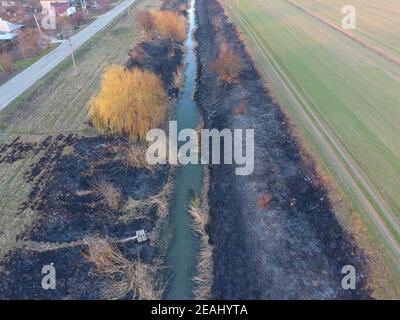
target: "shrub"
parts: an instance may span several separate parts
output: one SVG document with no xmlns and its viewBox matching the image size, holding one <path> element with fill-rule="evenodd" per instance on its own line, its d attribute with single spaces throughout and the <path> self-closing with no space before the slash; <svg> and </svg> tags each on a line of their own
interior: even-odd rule
<svg viewBox="0 0 400 320">
<path fill-rule="evenodd" d="M 159 125 L 166 116 L 166 106 L 167 100 L 164 87 L 160 78 L 150 71 L 142 71 L 136 68 L 130 71 L 125 69 L 121 66 L 115 65 L 111 65 L 105 72 L 102 79 L 101 90 L 97 96 L 93 97 L 89 103 L 89 117 L 93 125 L 100 130 L 110 130 L 115 133 L 125 134 L 129 136 L 133 139 L 143 139 L 149 130 Z"/>
<path fill-rule="evenodd" d="M 206 300 L 211 298 L 211 289 L 214 279 L 213 266 L 213 247 L 210 245 L 209 236 L 206 229 L 209 219 L 209 213 L 208 202 L 207 202 L 196 195 L 189 204 L 189 211 L 193 219 L 193 225 L 195 232 L 200 236 L 200 250 L 198 258 L 197 273 L 193 279 L 196 286 L 194 290 L 195 298 L 198 300 Z"/>
<path fill-rule="evenodd" d="M 261 196 L 257 198 L 257 207 L 261 209 L 267 209 L 271 200 L 272 197 L 271 196 L 268 192 L 263 193 Z"/>
<path fill-rule="evenodd" d="M 11 74 L 14 70 L 14 63 L 13 58 L 10 52 L 4 51 L 0 56 L 0 66 L 3 71 L 7 74 Z"/>
<path fill-rule="evenodd" d="M 164 218 L 168 215 L 170 196 L 173 189 L 173 183 L 170 179 L 164 186 L 160 192 L 147 198 L 143 199 L 138 199 L 130 198 L 123 207 L 124 215 L 120 217 L 120 221 L 127 222 L 132 219 L 136 219 L 150 214 L 152 209 L 156 209 L 159 217 Z"/>
<path fill-rule="evenodd" d="M 157 34 L 161 37 L 167 39 L 173 39 L 174 41 L 183 42 L 186 38 L 187 27 L 186 20 L 183 16 L 175 12 L 171 11 L 154 11 L 153 13 L 154 17 L 155 27 Z"/>
<path fill-rule="evenodd" d="M 178 42 L 183 42 L 186 38 L 187 26 L 185 17 L 173 11 L 163 10 L 153 10 L 151 11 L 147 10 L 143 10 L 138 13 L 136 17 L 136 21 L 143 30 L 147 36 L 151 38 L 157 35 L 165 39 L 171 39 Z"/>
<path fill-rule="evenodd" d="M 133 61 L 142 62 L 146 54 L 141 46 L 137 46 L 135 47 L 129 51 L 129 56 Z"/>
<path fill-rule="evenodd" d="M 146 168 L 151 171 L 153 172 L 155 170 L 156 166 L 152 165 L 149 164 L 146 158 L 147 146 L 145 143 L 136 143 L 138 144 L 133 144 L 127 149 L 126 154 L 126 163 L 129 167 L 138 168 Z"/>
<path fill-rule="evenodd" d="M 182 65 L 179 65 L 176 71 L 173 75 L 173 86 L 176 88 L 181 89 L 183 86 L 185 79 L 184 69 L 185 65 L 181 64 Z"/>
<path fill-rule="evenodd" d="M 136 22 L 145 33 L 146 34 L 151 37 L 153 36 L 155 31 L 154 20 L 153 16 L 151 11 L 147 10 L 141 10 L 136 14 L 135 19 Z"/>
<path fill-rule="evenodd" d="M 107 269 L 115 254 L 114 248 L 112 247 L 110 243 L 105 240 L 97 239 L 97 241 L 92 242 L 88 244 L 88 250 L 83 252 L 83 257 L 88 261 L 95 264 L 97 274 L 98 273 L 103 273 L 107 271 Z"/>
<path fill-rule="evenodd" d="M 241 103 L 239 107 L 234 109 L 233 113 L 236 115 L 241 115 L 246 114 L 247 110 L 247 108 L 245 104 L 243 103 Z"/>
<path fill-rule="evenodd" d="M 125 299 L 129 293 L 133 299 L 144 300 L 156 300 L 160 299 L 162 295 L 163 285 L 156 281 L 157 267 L 145 264 L 140 261 L 131 262 L 116 248 L 109 244 L 106 240 L 98 239 L 96 242 L 88 243 L 88 249 L 83 254 L 84 258 L 95 265 L 95 273 L 103 279 L 102 292 L 105 299 Z"/>
<path fill-rule="evenodd" d="M 240 74 L 243 70 L 243 65 L 240 59 L 230 47 L 221 46 L 220 53 L 217 59 L 211 64 L 211 68 L 216 72 L 220 80 L 230 84 L 235 82 L 239 79 Z"/>
<path fill-rule="evenodd" d="M 95 190 L 103 200 L 106 205 L 110 208 L 114 210 L 115 210 L 119 209 L 121 202 L 122 198 L 120 190 L 119 190 L 113 185 L 112 184 L 105 181 L 101 181 L 96 185 Z"/>
</svg>

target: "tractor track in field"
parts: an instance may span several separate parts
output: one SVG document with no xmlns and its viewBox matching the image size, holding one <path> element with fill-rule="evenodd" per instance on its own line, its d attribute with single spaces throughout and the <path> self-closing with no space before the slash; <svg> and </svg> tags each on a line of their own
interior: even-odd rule
<svg viewBox="0 0 400 320">
<path fill-rule="evenodd" d="M 306 95 L 293 86 L 287 76 L 271 55 L 271 50 L 266 47 L 260 40 L 256 30 L 251 27 L 243 15 L 233 2 L 229 2 L 229 6 L 241 21 L 256 45 L 265 58 L 272 63 L 274 70 L 280 77 L 282 81 L 292 95 L 306 110 L 299 108 L 299 114 L 315 135 L 324 148 L 335 167 L 339 168 L 344 175 L 346 180 L 353 189 L 360 203 L 380 233 L 384 238 L 396 256 L 398 264 L 400 264 L 400 245 L 396 238 L 400 235 L 400 225 L 374 187 L 358 166 L 354 162 L 351 157 L 328 127 L 309 105 L 312 104 L 308 99 Z M 383 213 L 385 219 L 390 222 L 397 235 L 393 234 L 379 213 L 379 210 Z M 368 197 L 372 198 L 374 203 L 369 200 Z M 364 193 L 363 189 L 367 191 L 368 195 Z M 380 210 L 375 209 L 376 204 Z"/>
<path fill-rule="evenodd" d="M 360 45 L 388 61 L 389 62 L 394 64 L 400 67 L 400 60 L 397 58 L 383 51 L 379 48 L 374 45 L 367 42 L 361 39 L 360 38 L 349 33 L 334 24 L 329 22 L 324 19 L 317 16 L 306 9 L 295 3 L 289 0 L 286 0 L 287 3 L 301 11 L 307 15 L 320 22 L 324 24 L 330 28 L 356 42 Z"/>
</svg>

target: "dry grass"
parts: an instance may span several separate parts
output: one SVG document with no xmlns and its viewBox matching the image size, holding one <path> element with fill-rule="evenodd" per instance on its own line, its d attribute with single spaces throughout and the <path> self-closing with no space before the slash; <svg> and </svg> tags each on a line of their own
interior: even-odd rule
<svg viewBox="0 0 400 320">
<path fill-rule="evenodd" d="M 110 209 L 117 210 L 120 208 L 122 200 L 122 196 L 120 190 L 112 184 L 104 180 L 102 180 L 96 184 L 95 189 L 96 193 L 101 197 L 103 201 Z"/>
<path fill-rule="evenodd" d="M 236 115 L 242 115 L 247 113 L 247 108 L 245 104 L 243 102 L 239 107 L 234 109 L 233 112 Z"/>
<path fill-rule="evenodd" d="M 183 86 L 185 78 L 184 71 L 184 67 L 186 67 L 182 64 L 181 64 L 176 71 L 173 76 L 173 84 L 175 88 L 177 88 L 181 89 Z"/>
<path fill-rule="evenodd" d="M 176 12 L 167 10 L 145 10 L 138 13 L 137 19 L 137 23 L 141 28 L 145 36 L 145 38 L 150 39 L 156 36 L 166 39 L 170 40 L 171 39 L 178 42 L 183 42 L 186 38 L 187 27 L 186 18 L 182 15 Z"/>
<path fill-rule="evenodd" d="M 189 208 L 189 210 L 193 219 L 194 223 L 195 230 L 198 235 L 202 237 L 207 236 L 207 232 L 205 230 L 206 226 L 208 222 L 208 212 L 203 208 L 201 199 L 199 196 L 195 196 L 190 203 Z"/>
<path fill-rule="evenodd" d="M 233 49 L 226 44 L 220 46 L 219 55 L 215 61 L 211 63 L 210 68 L 215 72 L 216 72 L 220 81 L 230 84 L 237 82 L 240 75 L 244 68 L 243 64 L 238 56 Z"/>
<path fill-rule="evenodd" d="M 120 221 L 127 222 L 133 219 L 136 219 L 146 217 L 149 213 L 151 209 L 156 208 L 159 217 L 164 218 L 168 215 L 169 203 L 170 196 L 172 192 L 173 186 L 172 178 L 164 185 L 162 190 L 157 194 L 149 197 L 145 199 L 136 199 L 130 198 L 126 203 L 123 208 L 125 214 L 120 217 Z"/>
<path fill-rule="evenodd" d="M 213 249 L 209 242 L 209 236 L 206 230 L 206 227 L 209 221 L 208 193 L 209 177 L 208 169 L 205 169 L 205 174 L 204 183 L 205 189 L 203 190 L 203 194 L 201 198 L 197 196 L 193 198 L 189 206 L 189 211 L 193 219 L 193 225 L 195 232 L 200 236 L 200 250 L 198 260 L 196 276 L 193 279 L 196 286 L 194 290 L 194 295 L 197 300 L 207 300 L 211 298 L 211 287 L 214 280 L 213 267 L 214 269 L 213 260 Z"/>
<path fill-rule="evenodd" d="M 271 200 L 272 197 L 270 193 L 266 192 L 265 193 L 258 197 L 257 200 L 257 207 L 261 209 L 267 209 Z"/>
<path fill-rule="evenodd" d="M 138 143 L 131 144 L 125 151 L 124 160 L 127 166 L 130 167 L 143 169 L 144 167 L 152 172 L 154 172 L 157 167 L 157 165 L 153 165 L 148 162 L 146 158 L 147 147 L 148 147 L 146 143 L 140 142 L 136 142 Z"/>
<path fill-rule="evenodd" d="M 112 246 L 108 241 L 101 239 L 97 239 L 97 241 L 87 241 L 88 250 L 82 253 L 85 259 L 90 262 L 94 263 L 96 267 L 96 272 L 101 273 L 106 272 L 108 266 L 115 252 Z"/>
<path fill-rule="evenodd" d="M 135 16 L 135 21 L 142 30 L 144 35 L 146 38 L 150 38 L 153 36 L 154 32 L 154 21 L 152 13 L 148 10 L 140 10 Z"/>
<path fill-rule="evenodd" d="M 95 273 L 99 276 L 103 278 L 102 293 L 105 298 L 110 300 L 123 299 L 131 295 L 134 300 L 157 300 L 161 299 L 164 286 L 156 280 L 156 273 L 159 267 L 146 264 L 139 260 L 132 262 L 125 258 L 121 252 L 104 239 L 99 239 L 94 243 L 88 243 L 88 249 L 83 254 L 87 260 L 95 265 Z"/>
<path fill-rule="evenodd" d="M 187 26 L 186 19 L 184 16 L 177 13 L 173 11 L 153 11 L 154 20 L 155 22 L 155 26 L 157 34 L 163 38 L 167 39 L 171 39 L 178 42 L 183 42 L 186 38 Z"/>
</svg>

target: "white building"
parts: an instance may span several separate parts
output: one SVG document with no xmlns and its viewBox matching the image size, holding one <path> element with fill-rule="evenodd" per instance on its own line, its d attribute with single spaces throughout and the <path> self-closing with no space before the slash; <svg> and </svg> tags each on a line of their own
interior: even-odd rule
<svg viewBox="0 0 400 320">
<path fill-rule="evenodd" d="M 17 31 L 24 27 L 24 25 L 16 24 L 14 24 L 1 18 L 0 19 L 0 41 L 9 41 L 15 39 L 17 36 Z"/>
</svg>

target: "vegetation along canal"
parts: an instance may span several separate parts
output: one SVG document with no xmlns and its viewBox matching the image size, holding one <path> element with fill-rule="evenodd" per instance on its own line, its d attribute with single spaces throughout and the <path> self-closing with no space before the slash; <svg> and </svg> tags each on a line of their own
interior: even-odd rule
<svg viewBox="0 0 400 320">
<path fill-rule="evenodd" d="M 202 191 L 203 173 L 201 165 L 195 165 L 189 164 L 179 166 L 176 175 L 176 185 L 173 203 L 170 214 L 173 236 L 168 252 L 167 257 L 168 264 L 173 270 L 173 275 L 169 282 L 167 290 L 167 299 L 192 299 L 193 282 L 192 279 L 195 272 L 199 242 L 193 231 L 192 224 L 192 219 L 188 209 L 189 204 L 194 194 L 198 194 Z M 182 93 L 177 103 L 176 112 L 176 118 L 178 125 L 178 132 L 183 129 L 188 128 L 196 128 L 200 121 L 200 115 L 198 107 L 192 97 L 196 86 L 197 62 L 195 51 L 195 43 L 193 39 L 194 31 L 196 27 L 195 8 L 195 0 L 192 0 L 190 8 L 188 10 L 188 36 L 185 42 L 185 46 L 187 51 L 185 58 L 185 81 Z"/>
</svg>

